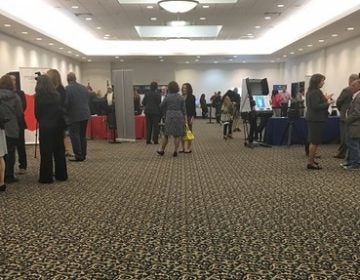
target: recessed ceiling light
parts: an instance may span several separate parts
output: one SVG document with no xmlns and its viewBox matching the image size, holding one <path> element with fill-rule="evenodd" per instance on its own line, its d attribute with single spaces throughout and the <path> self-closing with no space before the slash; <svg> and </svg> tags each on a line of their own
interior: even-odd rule
<svg viewBox="0 0 360 280">
<path fill-rule="evenodd" d="M 90 17 L 86 17 L 85 20 L 87 21 L 91 21 L 93 19 Z"/>
<path fill-rule="evenodd" d="M 205 21 L 206 19 L 206 17 L 201 17 L 199 18 L 201 21 Z"/>
<path fill-rule="evenodd" d="M 92 62 L 92 60 L 90 59 L 86 60 L 89 62 Z"/>
<path fill-rule="evenodd" d="M 4 27 L 11 27 L 11 24 L 4 24 Z"/>
<path fill-rule="evenodd" d="M 285 54 L 284 53 L 283 58 L 286 58 L 288 56 Z"/>
<path fill-rule="evenodd" d="M 174 20 L 175 21 L 171 21 L 167 22 L 168 27 L 169 26 L 178 27 L 186 26 L 190 24 L 188 21 Z"/>
<path fill-rule="evenodd" d="M 233 55 L 234 58 L 237 58 L 237 55 Z"/>
<path fill-rule="evenodd" d="M 201 56 L 197 55 L 199 56 L 196 56 L 197 59 L 200 59 Z"/>
<path fill-rule="evenodd" d="M 104 39 L 107 40 L 109 40 L 109 37 L 105 37 L 104 35 Z"/>
<path fill-rule="evenodd" d="M 186 65 L 187 64 L 191 63 L 189 61 L 185 61 Z"/>
<path fill-rule="evenodd" d="M 195 59 L 195 62 L 199 62 L 199 59 Z"/>
<path fill-rule="evenodd" d="M 255 29 L 260 29 L 262 27 L 260 26 L 255 26 Z"/>
<path fill-rule="evenodd" d="M 25 34 L 28 34 L 28 32 L 26 31 L 24 31 L 20 33 L 27 35 Z"/>
<path fill-rule="evenodd" d="M 95 28 L 98 30 L 101 30 L 102 28 L 103 27 L 99 26 Z"/>
<path fill-rule="evenodd" d="M 76 5 L 73 6 L 70 8 L 77 9 L 79 8 L 79 6 L 74 6 Z"/>
<path fill-rule="evenodd" d="M 202 8 L 206 9 L 210 7 L 209 5 L 203 5 Z"/>
<path fill-rule="evenodd" d="M 63 47 L 59 47 L 59 50 L 63 50 L 64 48 Z"/>
<path fill-rule="evenodd" d="M 164 59 L 160 59 L 160 62 L 164 62 Z"/>
<path fill-rule="evenodd" d="M 352 27 L 348 27 L 347 29 L 348 31 L 352 31 L 356 28 Z"/>
<path fill-rule="evenodd" d="M 146 6 L 147 9 L 153 9 L 154 7 L 150 5 Z"/>
<path fill-rule="evenodd" d="M 108 34 L 105 34 L 104 37 L 110 37 L 112 35 Z"/>
<path fill-rule="evenodd" d="M 247 36 L 253 36 L 253 34 L 252 33 L 248 33 Z"/>
<path fill-rule="evenodd" d="M 338 34 L 335 33 L 335 34 L 330 35 L 333 37 L 338 37 Z"/>
<path fill-rule="evenodd" d="M 53 46 L 55 44 L 53 43 L 48 43 L 49 46 Z"/>
<path fill-rule="evenodd" d="M 277 7 L 282 8 L 286 5 L 283 4 L 278 4 Z"/>
<path fill-rule="evenodd" d="M 155 17 L 151 17 L 150 20 L 152 21 L 156 21 L 158 19 Z"/>
<path fill-rule="evenodd" d="M 39 37 L 34 40 L 41 41 L 42 41 L 42 38 Z"/>
<path fill-rule="evenodd" d="M 245 59 L 244 61 L 243 59 L 242 63 L 246 63 Z"/>
<path fill-rule="evenodd" d="M 77 57 L 79 57 L 79 54 L 74 55 Z"/>
<path fill-rule="evenodd" d="M 219 61 L 214 61 L 215 64 L 219 63 L 217 62 Z"/>
<path fill-rule="evenodd" d="M 299 48 L 298 51 L 303 51 L 303 48 Z"/>
<path fill-rule="evenodd" d="M 319 38 L 318 42 L 322 43 L 326 41 L 324 39 L 320 39 Z"/>
<path fill-rule="evenodd" d="M 295 54 L 295 52 L 291 51 L 293 52 L 290 52 L 291 55 Z"/>
<path fill-rule="evenodd" d="M 228 60 L 231 62 L 234 60 L 231 58 Z"/>
<path fill-rule="evenodd" d="M 272 18 L 269 16 L 264 17 L 265 20 L 270 20 Z"/>
<path fill-rule="evenodd" d="M 115 56 L 115 59 L 119 59 L 119 56 Z"/>
<path fill-rule="evenodd" d="M 124 62 L 124 59 L 120 59 L 120 62 Z"/>
<path fill-rule="evenodd" d="M 269 62 L 273 63 L 276 61 L 272 60 Z"/>
<path fill-rule="evenodd" d="M 69 50 L 69 51 L 66 52 L 70 54 L 73 52 Z"/>
<path fill-rule="evenodd" d="M 312 47 L 313 45 L 312 44 L 308 44 L 307 47 Z"/>
</svg>

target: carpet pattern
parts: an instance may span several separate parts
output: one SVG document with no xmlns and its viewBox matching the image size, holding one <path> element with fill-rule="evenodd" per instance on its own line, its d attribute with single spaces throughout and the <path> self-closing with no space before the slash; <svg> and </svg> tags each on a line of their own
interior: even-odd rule
<svg viewBox="0 0 360 280">
<path fill-rule="evenodd" d="M 0 194 L 0 279 L 145 279 L 172 280 L 289 279 L 343 279 L 360 279 L 360 171 L 347 171 L 339 167 L 340 161 L 333 158 L 337 145 L 320 145 L 322 170 L 307 170 L 303 147 L 299 146 L 248 149 L 244 146 L 242 133 L 234 133 L 234 140 L 222 140 L 222 127 L 216 124 L 208 124 L 203 120 L 196 120 L 194 127 L 195 140 L 192 153 L 172 157 L 173 147 L 171 140 L 163 157 L 156 155 L 157 145 L 146 145 L 144 139 L 133 143 L 110 144 L 105 141 L 89 140 L 88 159 L 84 162 L 68 162 L 69 181 L 43 185 L 37 183 L 39 159 L 33 159 L 33 147 L 28 147 L 29 168 L 26 175 L 21 175 L 19 183 L 9 185 L 5 193 Z"/>
</svg>

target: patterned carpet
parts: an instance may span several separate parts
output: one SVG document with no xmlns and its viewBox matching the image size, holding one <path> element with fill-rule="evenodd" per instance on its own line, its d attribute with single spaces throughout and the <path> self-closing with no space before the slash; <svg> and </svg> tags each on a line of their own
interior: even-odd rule
<svg viewBox="0 0 360 280">
<path fill-rule="evenodd" d="M 181 154 L 176 158 L 172 157 L 173 146 L 171 142 L 163 158 L 156 154 L 157 145 L 146 145 L 144 140 L 133 143 L 110 144 L 105 141 L 90 140 L 87 161 L 68 163 L 70 181 L 44 185 L 37 184 L 38 160 L 33 158 L 33 147 L 27 147 L 31 165 L 26 175 L 20 175 L 21 182 L 9 186 L 7 192 L 0 195 L 0 279 L 148 279 L 169 280 L 286 279 L 360 279 L 360 171 L 346 171 L 339 167 L 340 161 L 333 158 L 337 145 L 320 145 L 322 171 L 307 170 L 303 147 L 299 146 L 249 149 L 243 146 L 243 133 L 234 134 L 235 139 L 224 141 L 221 134 L 222 127 L 197 119 L 194 129 L 196 138 L 192 154 Z"/>
</svg>

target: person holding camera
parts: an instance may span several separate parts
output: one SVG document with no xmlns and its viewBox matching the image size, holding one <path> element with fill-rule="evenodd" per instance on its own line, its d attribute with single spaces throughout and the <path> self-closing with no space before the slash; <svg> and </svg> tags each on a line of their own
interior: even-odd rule
<svg viewBox="0 0 360 280">
<path fill-rule="evenodd" d="M 63 181 L 68 179 L 65 156 L 64 135 L 65 128 L 64 113 L 61 101 L 60 93 L 56 91 L 56 89 L 49 76 L 45 75 L 40 75 L 37 79 L 37 83 L 35 89 L 35 115 L 39 125 L 40 161 L 39 183 L 43 183 L 48 184 L 53 183 L 53 174 L 56 180 Z M 55 165 L 55 174 L 53 170 L 53 158 Z"/>
</svg>

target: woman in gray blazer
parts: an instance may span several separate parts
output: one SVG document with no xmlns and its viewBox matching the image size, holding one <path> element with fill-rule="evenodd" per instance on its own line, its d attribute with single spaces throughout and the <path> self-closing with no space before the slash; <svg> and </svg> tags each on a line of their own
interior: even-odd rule
<svg viewBox="0 0 360 280">
<path fill-rule="evenodd" d="M 306 118 L 308 126 L 308 142 L 310 143 L 309 148 L 309 155 L 308 160 L 307 169 L 317 170 L 322 169 L 318 163 L 314 161 L 315 156 L 318 145 L 322 142 L 322 138 L 323 132 L 328 115 L 328 108 L 330 104 L 335 103 L 332 99 L 332 95 L 327 96 L 322 93 L 321 89 L 324 85 L 325 77 L 321 74 L 315 74 L 311 76 L 311 77 L 306 95 L 306 105 L 307 109 L 306 114 Z"/>
</svg>

